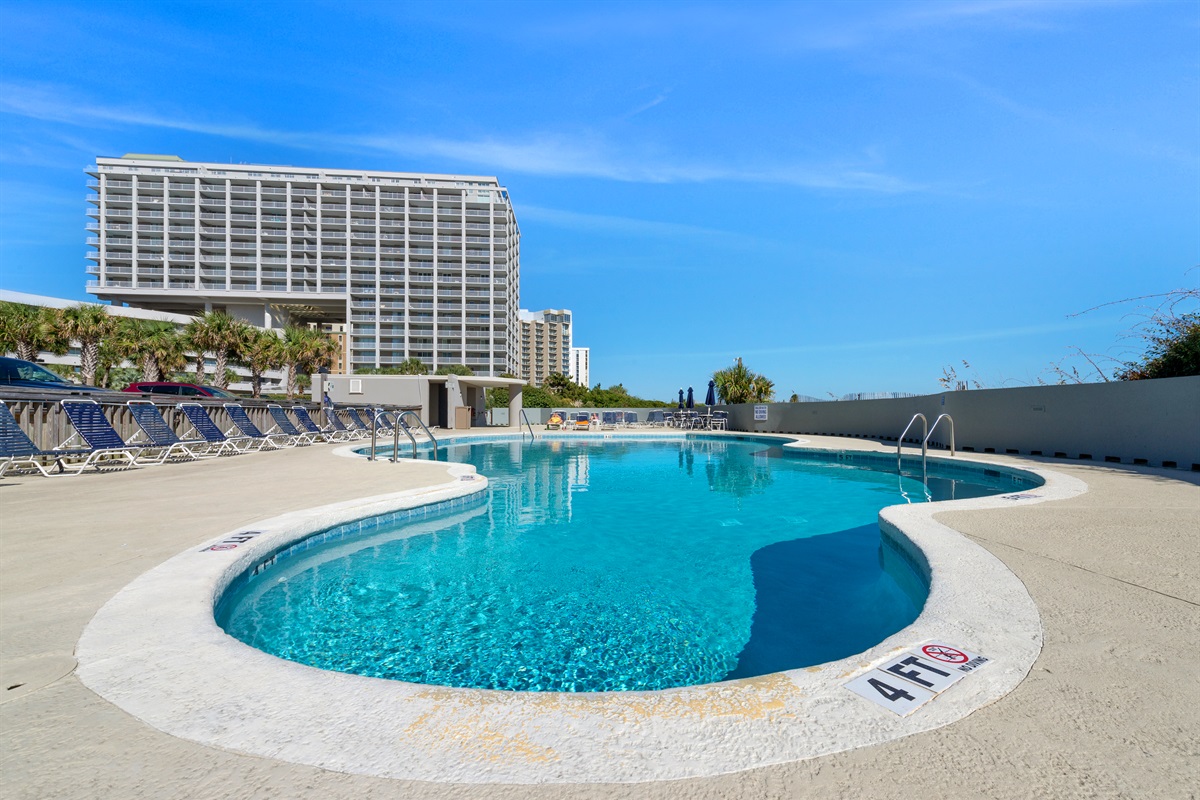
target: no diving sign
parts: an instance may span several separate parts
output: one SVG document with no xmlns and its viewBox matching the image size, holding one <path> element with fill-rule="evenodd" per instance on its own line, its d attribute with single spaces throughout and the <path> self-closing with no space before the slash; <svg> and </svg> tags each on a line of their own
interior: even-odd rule
<svg viewBox="0 0 1200 800">
<path fill-rule="evenodd" d="M 987 657 L 940 642 L 932 642 L 904 653 L 845 684 L 847 689 L 901 716 L 905 716 L 929 702 L 972 672 L 990 661 Z"/>
</svg>

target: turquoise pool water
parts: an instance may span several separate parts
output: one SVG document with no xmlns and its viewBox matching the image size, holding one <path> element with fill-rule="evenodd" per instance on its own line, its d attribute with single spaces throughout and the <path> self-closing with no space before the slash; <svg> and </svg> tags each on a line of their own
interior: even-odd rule
<svg viewBox="0 0 1200 800">
<path fill-rule="evenodd" d="M 472 463 L 492 481 L 486 499 L 446 515 L 339 537 L 319 546 L 281 554 L 274 567 L 236 582 L 217 607 L 217 622 L 234 637 L 276 656 L 326 669 L 427 684 L 529 691 L 599 691 L 660 689 L 758 675 L 815 664 L 859 653 L 915 620 L 928 589 L 911 565 L 878 532 L 877 511 L 888 504 L 1017 491 L 1034 485 L 1002 473 L 930 474 L 926 481 L 836 460 L 796 457 L 769 443 L 708 438 L 643 442 L 598 439 L 472 444 L 442 449 L 441 458 Z"/>
</svg>

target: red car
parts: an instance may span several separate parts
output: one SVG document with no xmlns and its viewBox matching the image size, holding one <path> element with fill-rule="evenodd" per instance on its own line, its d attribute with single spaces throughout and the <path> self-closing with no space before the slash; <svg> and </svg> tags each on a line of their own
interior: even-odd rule
<svg viewBox="0 0 1200 800">
<path fill-rule="evenodd" d="M 139 381 L 131 384 L 122 391 L 128 392 L 178 396 L 203 397 L 209 397 L 223 399 L 240 399 L 238 396 L 227 391 L 211 386 L 206 386 L 187 383 L 169 382 L 151 382 Z"/>
</svg>

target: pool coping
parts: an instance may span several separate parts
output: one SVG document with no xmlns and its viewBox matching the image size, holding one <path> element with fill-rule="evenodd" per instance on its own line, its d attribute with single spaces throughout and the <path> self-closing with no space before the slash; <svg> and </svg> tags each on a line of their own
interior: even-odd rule
<svg viewBox="0 0 1200 800">
<path fill-rule="evenodd" d="M 206 745 L 344 772 L 425 781 L 487 784 L 638 782 L 709 776 L 872 745 L 949 724 L 1002 697 L 1023 680 L 1041 649 L 1041 622 L 1036 608 L 1020 580 L 989 552 L 932 518 L 942 511 L 1021 506 L 1071 497 L 1087 490 L 1082 480 L 1034 467 L 1019 470 L 1040 475 L 1045 485 L 1019 494 L 886 508 L 880 514 L 881 531 L 915 560 L 928 563 L 933 586 L 924 611 L 913 624 L 859 655 L 814 667 L 743 680 L 661 691 L 602 694 L 518 693 L 426 686 L 323 671 L 268 656 L 227 636 L 212 620 L 212 603 L 231 579 L 291 541 L 355 519 L 461 498 L 486 488 L 486 480 L 467 465 L 446 465 L 451 481 L 437 487 L 329 505 L 263 520 L 174 557 L 132 582 L 107 603 L 88 626 L 78 644 L 79 677 L 88 687 L 141 720 L 165 732 Z M 844 683 L 907 650 L 938 639 L 990 657 L 992 662 L 908 717 L 899 717 L 845 690 Z M 795 437 L 754 435 L 754 439 L 772 439 L 807 450 Z M 1013 470 L 1005 465 L 974 459 L 969 463 Z M 340 448 L 341 456 L 363 445 Z"/>
</svg>

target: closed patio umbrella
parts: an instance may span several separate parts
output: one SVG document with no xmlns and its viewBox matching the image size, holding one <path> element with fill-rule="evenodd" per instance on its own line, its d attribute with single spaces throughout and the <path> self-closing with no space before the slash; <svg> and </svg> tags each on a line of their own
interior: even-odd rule
<svg viewBox="0 0 1200 800">
<path fill-rule="evenodd" d="M 694 402 L 693 387 L 688 387 L 687 393 L 686 406 L 689 410 L 693 409 L 695 404 Z"/>
<path fill-rule="evenodd" d="M 684 395 L 684 391 L 681 387 L 679 390 L 679 395 L 678 406 L 679 410 L 683 410 L 685 406 Z"/>
<path fill-rule="evenodd" d="M 716 405 L 715 392 L 715 381 L 711 380 L 708 383 L 708 388 L 704 404 L 709 407 Z"/>
</svg>

